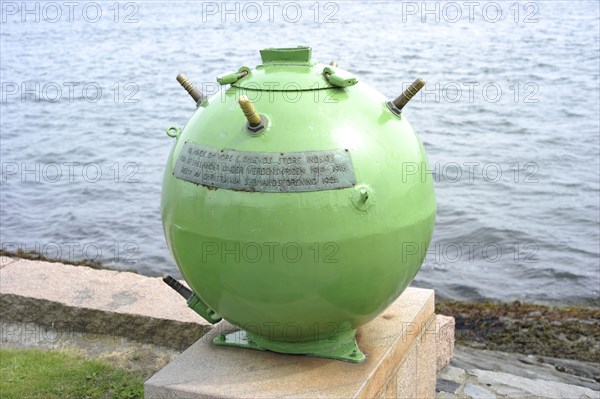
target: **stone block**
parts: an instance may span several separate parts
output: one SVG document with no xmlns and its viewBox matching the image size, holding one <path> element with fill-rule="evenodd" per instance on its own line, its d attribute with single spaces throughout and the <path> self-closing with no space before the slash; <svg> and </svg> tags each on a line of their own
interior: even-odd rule
<svg viewBox="0 0 600 399">
<path fill-rule="evenodd" d="M 439 371 L 448 365 L 453 356 L 455 343 L 455 321 L 454 317 L 442 315 L 436 315 L 435 325 L 437 330 L 436 338 L 437 348 L 437 370 Z"/>
</svg>

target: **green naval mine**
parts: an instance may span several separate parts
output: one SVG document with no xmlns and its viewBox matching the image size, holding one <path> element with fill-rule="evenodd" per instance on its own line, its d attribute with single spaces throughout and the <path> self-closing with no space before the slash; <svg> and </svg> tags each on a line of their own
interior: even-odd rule
<svg viewBox="0 0 600 399">
<path fill-rule="evenodd" d="M 241 329 L 235 333 L 217 335 L 214 344 L 362 362 L 365 358 L 355 342 L 356 329 L 379 315 L 407 288 L 421 266 L 434 229 L 436 205 L 432 179 L 405 172 L 405 165 L 428 165 L 423 145 L 401 110 L 425 83 L 418 78 L 405 92 L 392 101 L 335 64 L 322 64 L 312 60 L 310 47 L 261 49 L 262 64 L 254 68 L 245 66 L 217 78 L 223 90 L 207 99 L 182 73 L 176 78 L 198 106 L 184 128 L 169 127 L 166 134 L 175 139 L 163 179 L 161 211 L 167 246 L 191 290 L 167 275 L 164 280 L 185 298 L 189 306 L 212 324 L 224 319 Z"/>
</svg>

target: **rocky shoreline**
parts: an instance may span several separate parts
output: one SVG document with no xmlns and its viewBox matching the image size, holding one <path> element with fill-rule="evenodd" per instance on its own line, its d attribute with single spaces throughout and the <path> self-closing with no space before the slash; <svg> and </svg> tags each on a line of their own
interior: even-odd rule
<svg viewBox="0 0 600 399">
<path fill-rule="evenodd" d="M 565 307 L 555 307 L 517 302 L 507 303 L 497 303 L 487 302 L 481 303 L 444 301 L 436 304 L 437 313 L 453 316 L 456 322 L 455 336 L 457 343 L 474 348 L 558 358 L 600 363 L 600 309 L 594 308 L 569 306 Z"/>
<path fill-rule="evenodd" d="M 586 398 L 595 399 L 600 398 L 600 383 L 589 377 L 598 373 L 599 367 L 597 363 L 551 358 L 547 357 L 478 349 L 457 345 L 451 363 L 437 373 L 436 398 L 442 399 L 457 398 L 463 399 L 476 398 L 528 398 Z"/>
<path fill-rule="evenodd" d="M 600 398 L 600 310 L 596 308 L 569 306 L 565 307 L 549 306 L 516 302 L 509 303 L 440 301 L 436 306 L 436 312 L 454 317 L 456 346 L 454 356 L 449 365 L 438 374 L 437 389 L 437 398 L 494 398 L 498 397 L 543 398 Z"/>
</svg>

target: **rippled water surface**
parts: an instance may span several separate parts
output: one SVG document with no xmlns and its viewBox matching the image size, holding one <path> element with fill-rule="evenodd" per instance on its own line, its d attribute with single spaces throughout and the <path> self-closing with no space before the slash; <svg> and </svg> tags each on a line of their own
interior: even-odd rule
<svg viewBox="0 0 600 399">
<path fill-rule="evenodd" d="M 153 275 L 176 271 L 164 240 L 159 210 L 162 173 L 172 142 L 163 132 L 167 125 L 183 126 L 193 111 L 193 103 L 173 79 L 182 70 L 208 91 L 214 89 L 214 76 L 243 66 L 260 64 L 257 49 L 311 44 L 314 58 L 327 62 L 333 59 L 390 98 L 399 94 L 405 84 L 420 76 L 427 80 L 427 92 L 410 103 L 405 113 L 421 136 L 432 166 L 438 203 L 438 217 L 432 247 L 413 285 L 436 288 L 438 295 L 462 299 L 530 300 L 569 303 L 589 302 L 599 296 L 599 64 L 599 6 L 597 2 L 518 2 L 480 3 L 471 13 L 465 3 L 426 3 L 432 13 L 424 14 L 422 2 L 354 2 L 301 3 L 300 16 L 295 4 L 276 3 L 269 16 L 269 7 L 259 1 L 260 17 L 253 8 L 230 4 L 233 14 L 223 14 L 222 3 L 167 2 L 101 3 L 102 15 L 97 17 L 95 4 L 77 3 L 70 20 L 68 7 L 56 11 L 46 7 L 25 16 L 4 4 L 0 40 L 2 93 L 1 114 L 1 239 L 3 248 L 35 250 L 65 258 L 100 257 L 107 265 Z"/>
</svg>

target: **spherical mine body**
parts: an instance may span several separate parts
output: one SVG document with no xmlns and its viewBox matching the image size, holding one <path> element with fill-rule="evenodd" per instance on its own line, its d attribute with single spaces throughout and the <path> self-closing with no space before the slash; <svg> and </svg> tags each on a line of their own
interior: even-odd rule
<svg viewBox="0 0 600 399">
<path fill-rule="evenodd" d="M 406 118 L 391 111 L 384 96 L 363 82 L 342 87 L 334 85 L 323 72 L 328 66 L 305 59 L 294 60 L 263 57 L 263 64 L 255 69 L 241 68 L 246 74 L 201 104 L 178 136 L 170 155 L 164 176 L 161 211 L 167 243 L 181 273 L 198 298 L 232 324 L 272 342 L 301 343 L 327 339 L 341 332 L 351 331 L 373 319 L 403 292 L 420 268 L 433 232 L 436 208 L 432 182 L 423 146 Z M 239 104 L 240 96 L 246 95 L 265 124 L 258 132 L 252 131 Z M 338 76 L 348 77 L 344 70 L 329 67 Z"/>
</svg>

